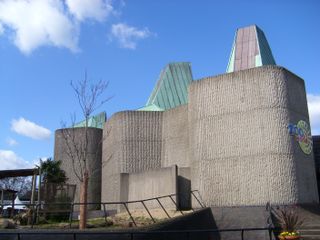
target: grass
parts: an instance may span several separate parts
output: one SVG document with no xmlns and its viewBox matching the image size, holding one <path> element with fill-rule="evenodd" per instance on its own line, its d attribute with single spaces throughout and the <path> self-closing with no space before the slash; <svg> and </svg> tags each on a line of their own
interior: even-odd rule
<svg viewBox="0 0 320 240">
<path fill-rule="evenodd" d="M 107 217 L 107 222 L 104 217 L 88 219 L 87 226 L 88 229 L 121 229 L 130 228 L 134 226 L 130 217 L 127 212 L 121 212 L 111 217 Z M 60 221 L 47 220 L 46 222 L 39 224 L 35 224 L 34 227 L 36 229 L 70 229 L 70 221 Z M 146 226 L 154 224 L 154 223 L 150 216 L 143 211 L 137 210 L 133 210 L 131 213 L 133 218 L 138 227 Z M 153 209 L 151 214 L 156 222 L 157 223 L 161 222 L 168 218 L 168 217 L 159 210 L 157 209 Z M 79 226 L 79 221 L 74 219 L 71 223 L 71 228 L 76 230 Z M 175 217 L 181 215 L 179 212 L 173 210 L 169 212 L 170 216 Z M 29 225 L 21 226 L 23 225 L 18 225 L 18 228 L 24 229 L 32 227 Z M 0 229 L 2 225 L 2 220 L 0 217 Z"/>
</svg>

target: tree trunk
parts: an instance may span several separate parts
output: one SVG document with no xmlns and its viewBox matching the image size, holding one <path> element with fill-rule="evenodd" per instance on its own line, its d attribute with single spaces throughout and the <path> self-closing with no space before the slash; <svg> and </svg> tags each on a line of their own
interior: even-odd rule
<svg viewBox="0 0 320 240">
<path fill-rule="evenodd" d="M 83 180 L 80 185 L 80 204 L 81 202 L 80 209 L 80 218 L 79 229 L 84 229 L 86 228 L 87 218 L 87 197 L 88 183 L 89 175 L 87 170 L 86 169 L 83 175 Z"/>
</svg>

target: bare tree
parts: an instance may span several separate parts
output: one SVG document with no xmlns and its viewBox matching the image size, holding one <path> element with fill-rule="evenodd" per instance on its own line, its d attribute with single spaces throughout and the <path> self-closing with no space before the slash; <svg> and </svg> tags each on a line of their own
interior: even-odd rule
<svg viewBox="0 0 320 240">
<path fill-rule="evenodd" d="M 67 149 L 67 156 L 71 159 L 72 163 L 72 167 L 75 175 L 78 179 L 80 183 L 80 221 L 79 228 L 83 230 L 86 226 L 87 216 L 86 217 L 87 209 L 87 201 L 88 181 L 90 177 L 90 173 L 88 169 L 88 129 L 89 119 L 93 112 L 96 110 L 109 100 L 111 97 L 100 100 L 103 96 L 102 96 L 108 86 L 108 82 L 100 80 L 98 83 L 90 84 L 87 77 L 86 71 L 85 73 L 84 79 L 79 81 L 76 83 L 71 82 L 71 86 L 75 93 L 84 118 L 85 123 L 84 128 L 84 138 L 78 138 L 75 133 L 75 128 L 66 129 L 65 127 L 62 131 L 62 135 L 65 141 Z M 72 120 L 73 126 L 75 123 L 75 117 L 73 117 Z"/>
<path fill-rule="evenodd" d="M 31 191 L 31 185 L 32 185 L 30 177 L 12 177 L 8 178 L 5 178 L 0 180 L 0 188 L 5 189 L 9 189 L 17 191 L 21 196 L 26 194 L 29 191 Z"/>
</svg>

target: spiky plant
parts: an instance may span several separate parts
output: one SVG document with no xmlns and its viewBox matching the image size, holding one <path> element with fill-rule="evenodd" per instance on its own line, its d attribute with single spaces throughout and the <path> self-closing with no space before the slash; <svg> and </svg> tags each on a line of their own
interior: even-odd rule
<svg viewBox="0 0 320 240">
<path fill-rule="evenodd" d="M 297 232 L 297 230 L 303 223 L 303 221 L 298 214 L 296 208 L 291 206 L 291 207 L 286 206 L 281 208 L 280 208 L 273 212 L 283 232 L 287 232 L 291 233 L 293 232 Z"/>
</svg>

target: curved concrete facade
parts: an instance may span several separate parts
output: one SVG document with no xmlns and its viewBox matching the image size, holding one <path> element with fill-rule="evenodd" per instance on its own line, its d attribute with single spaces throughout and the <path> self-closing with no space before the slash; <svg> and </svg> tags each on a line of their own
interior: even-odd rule
<svg viewBox="0 0 320 240">
<path fill-rule="evenodd" d="M 88 202 L 101 202 L 101 175 L 102 143 L 102 138 L 103 130 L 98 128 L 87 128 L 88 138 L 88 153 L 87 164 L 89 172 L 88 195 Z M 85 143 L 85 128 L 68 128 L 66 129 L 60 129 L 55 131 L 54 160 L 61 160 L 62 164 L 61 165 L 62 169 L 65 170 L 68 180 L 68 184 L 76 184 L 75 202 L 79 202 L 79 198 L 80 184 L 78 179 L 74 172 L 71 158 L 69 157 L 67 143 L 66 145 L 66 140 L 63 136 L 62 131 L 68 131 L 70 134 L 70 136 L 74 136 L 75 142 L 78 145 Z M 75 163 L 76 170 L 79 171 L 79 165 Z M 89 210 L 97 207 L 95 206 L 88 206 Z M 73 153 L 75 153 L 74 147 L 72 149 Z M 72 139 L 68 138 L 70 140 Z"/>
<path fill-rule="evenodd" d="M 192 188 L 199 189 L 206 204 L 213 206 L 263 205 L 269 202 L 276 204 L 307 203 L 317 202 L 317 190 L 313 154 L 307 155 L 302 152 L 294 138 L 288 134 L 287 125 L 302 120 L 309 122 L 304 84 L 303 80 L 283 68 L 274 66 L 266 66 L 207 78 L 193 83 L 189 90 L 189 111 L 191 159 Z"/>
<path fill-rule="evenodd" d="M 130 111 L 120 112 L 111 117 L 105 126 L 104 131 L 102 183 L 102 201 L 118 201 L 122 196 L 120 174 L 143 171 L 176 165 L 180 168 L 190 167 L 192 188 L 198 189 L 205 203 L 210 206 L 260 206 L 270 202 L 276 204 L 307 203 L 318 202 L 316 180 L 313 155 L 307 155 L 303 153 L 294 137 L 289 135 L 287 128 L 288 124 L 303 120 L 309 124 L 305 89 L 303 80 L 285 69 L 277 66 L 264 66 L 194 81 L 189 88 L 189 104 L 172 109 L 168 111 L 158 112 Z"/>
<path fill-rule="evenodd" d="M 161 166 L 161 154 L 162 132 L 162 112 L 127 111 L 117 113 L 110 118 L 105 125 L 104 134 L 102 168 L 102 180 L 103 184 L 102 193 L 102 201 L 119 201 L 121 193 L 120 192 L 121 180 L 120 173 L 133 173 L 160 168 Z"/>
</svg>

